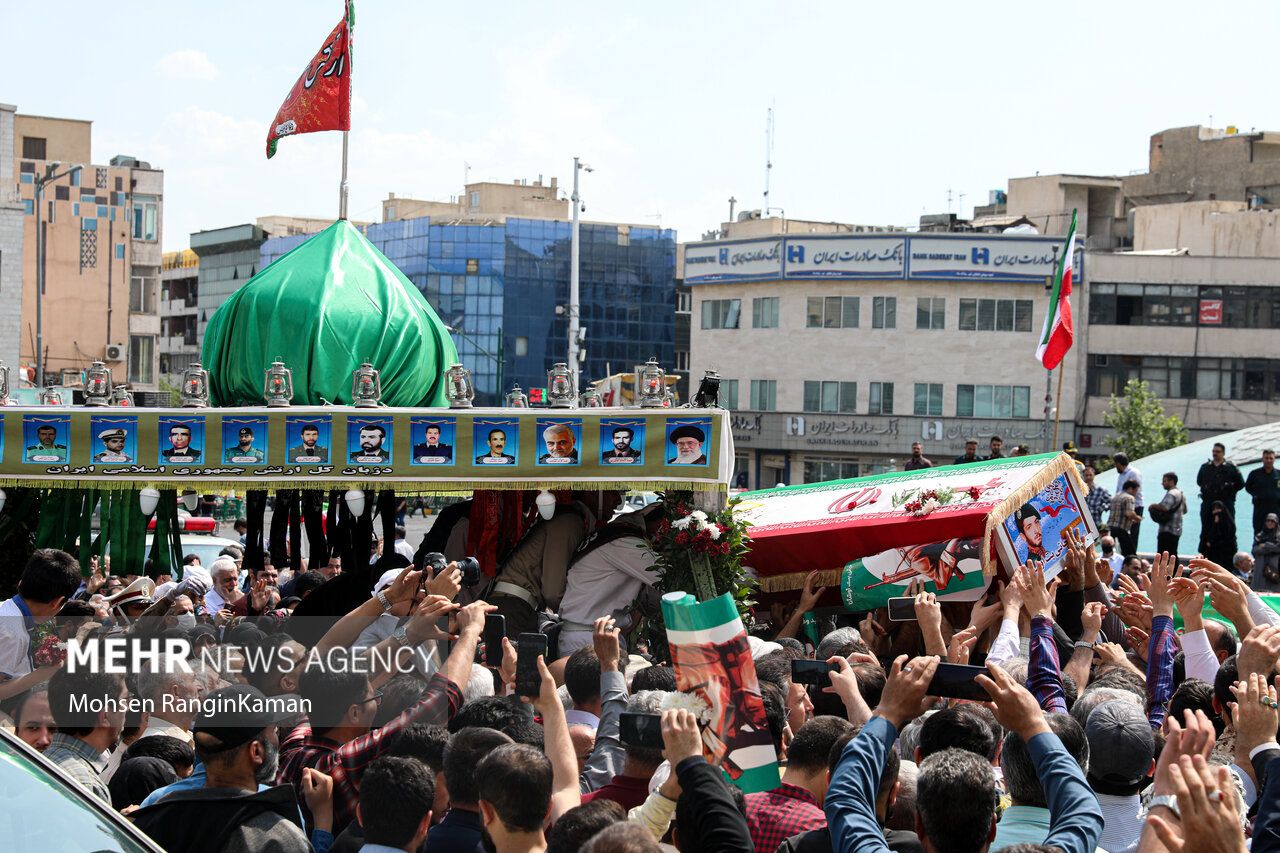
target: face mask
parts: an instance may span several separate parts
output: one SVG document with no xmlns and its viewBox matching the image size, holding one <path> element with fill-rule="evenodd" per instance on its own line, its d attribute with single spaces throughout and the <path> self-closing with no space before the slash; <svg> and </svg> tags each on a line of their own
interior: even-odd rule
<svg viewBox="0 0 1280 853">
<path fill-rule="evenodd" d="M 196 626 L 196 618 L 194 613 L 183 613 L 176 616 L 176 620 L 177 627 L 186 630 L 190 629 Z"/>
</svg>

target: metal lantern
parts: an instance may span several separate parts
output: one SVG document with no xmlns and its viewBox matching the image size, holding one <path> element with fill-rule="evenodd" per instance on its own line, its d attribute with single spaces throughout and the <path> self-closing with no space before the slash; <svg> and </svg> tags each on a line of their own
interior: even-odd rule
<svg viewBox="0 0 1280 853">
<path fill-rule="evenodd" d="M 454 364 L 445 372 L 446 384 L 446 395 L 450 408 L 471 408 L 474 397 L 474 388 L 472 383 L 470 371 L 461 364 Z"/>
<path fill-rule="evenodd" d="M 599 393 L 594 385 L 588 385 L 586 389 L 581 395 L 579 405 L 584 408 L 603 407 L 603 403 Z"/>
<path fill-rule="evenodd" d="M 574 379 L 565 363 L 557 363 L 547 372 L 548 402 L 552 408 L 574 408 L 576 404 L 576 390 L 574 386 Z"/>
<path fill-rule="evenodd" d="M 518 383 L 512 386 L 512 390 L 505 397 L 506 406 L 510 408 L 529 408 L 529 401 L 527 395 L 524 394 Z"/>
<path fill-rule="evenodd" d="M 354 407 L 365 408 L 376 407 L 380 404 L 381 391 L 378 371 L 369 362 L 365 362 L 353 373 L 352 396 Z"/>
<path fill-rule="evenodd" d="M 663 407 L 666 403 L 665 371 L 660 367 L 655 358 L 651 357 L 641 369 L 638 378 L 638 394 L 641 407 Z"/>
<path fill-rule="evenodd" d="M 275 360 L 265 371 L 264 396 L 269 407 L 290 407 L 293 394 L 292 377 L 292 371 L 286 367 L 281 360 Z"/>
<path fill-rule="evenodd" d="M 110 370 L 102 361 L 94 361 L 85 373 L 84 382 L 84 405 L 89 406 L 108 406 L 112 387 Z"/>
<path fill-rule="evenodd" d="M 64 406 L 64 402 L 61 390 L 53 387 L 46 387 L 39 392 L 39 405 Z"/>
<path fill-rule="evenodd" d="M 181 381 L 180 398 L 182 407 L 200 408 L 207 407 L 209 403 L 209 373 L 204 369 L 199 361 L 193 363 L 184 370 Z"/>
<path fill-rule="evenodd" d="M 113 406 L 129 407 L 135 405 L 133 394 L 126 385 L 115 385 L 113 389 L 111 401 Z"/>
<path fill-rule="evenodd" d="M 0 404 L 3 404 L 8 399 L 10 391 L 9 381 L 10 373 L 10 369 L 5 365 L 3 361 L 0 361 Z"/>
</svg>

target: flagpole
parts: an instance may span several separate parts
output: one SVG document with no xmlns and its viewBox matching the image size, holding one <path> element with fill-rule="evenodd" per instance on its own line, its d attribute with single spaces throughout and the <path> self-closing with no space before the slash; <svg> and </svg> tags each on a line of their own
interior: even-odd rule
<svg viewBox="0 0 1280 853">
<path fill-rule="evenodd" d="M 349 131 L 343 131 L 342 136 L 342 162 L 340 192 L 339 214 L 338 218 L 341 220 L 347 220 L 348 184 L 348 177 L 347 173 L 348 159 L 348 141 Z"/>
<path fill-rule="evenodd" d="M 1062 389 L 1063 375 L 1065 368 L 1065 358 L 1059 367 L 1058 383 L 1054 411 L 1054 422 L 1053 443 L 1051 448 L 1058 448 L 1058 439 L 1059 425 L 1061 406 L 1061 393 Z"/>
<path fill-rule="evenodd" d="M 1050 404 L 1052 400 L 1052 369 L 1046 369 L 1046 391 L 1044 401 L 1044 421 L 1042 429 L 1042 434 L 1047 436 L 1049 432 Z M 1058 248 L 1054 245 L 1051 249 L 1053 254 L 1053 277 L 1047 285 L 1047 291 L 1051 294 L 1059 275 L 1058 262 Z M 1044 452 L 1051 452 L 1056 445 L 1056 427 L 1055 425 L 1054 443 Z M 1049 329 L 1049 325 L 1052 321 L 1052 317 L 1046 317 L 1046 329 Z M 1050 300 L 1050 309 L 1052 306 L 1052 300 Z"/>
</svg>

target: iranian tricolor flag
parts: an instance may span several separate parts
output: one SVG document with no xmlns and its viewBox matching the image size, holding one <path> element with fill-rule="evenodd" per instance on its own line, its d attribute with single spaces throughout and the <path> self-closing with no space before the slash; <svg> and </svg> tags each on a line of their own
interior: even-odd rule
<svg viewBox="0 0 1280 853">
<path fill-rule="evenodd" d="M 1071 224 L 1065 243 L 1063 257 L 1052 292 L 1041 338 L 1035 355 L 1048 371 L 1056 368 L 1071 346 L 1073 339 L 1073 325 L 1070 301 L 1072 289 L 1073 264 L 1076 238 L 1076 213 L 1074 209 Z"/>
<path fill-rule="evenodd" d="M 331 130 L 350 131 L 351 69 L 351 34 L 354 24 L 354 4 L 348 0 L 343 17 L 293 86 L 279 110 L 269 130 L 267 145 L 267 159 L 274 155 L 279 138 L 289 135 Z"/>
</svg>

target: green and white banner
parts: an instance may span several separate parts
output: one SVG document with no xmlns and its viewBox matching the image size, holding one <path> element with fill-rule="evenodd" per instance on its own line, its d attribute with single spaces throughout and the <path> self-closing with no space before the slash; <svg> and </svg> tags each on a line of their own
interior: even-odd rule
<svg viewBox="0 0 1280 853">
<path fill-rule="evenodd" d="M 696 699 L 704 725 L 702 736 L 707 760 L 721 769 L 729 780 L 747 793 L 771 790 L 780 783 L 777 760 L 747 635 L 732 599 L 728 593 L 699 604 L 691 594 L 671 593 L 663 597 L 662 606 L 678 689 Z"/>
</svg>

